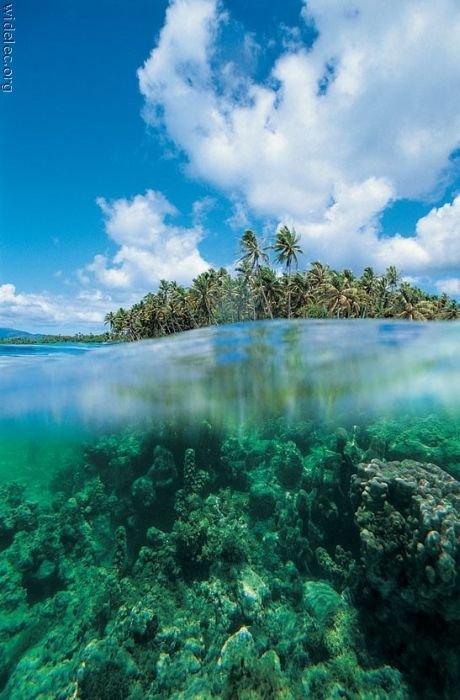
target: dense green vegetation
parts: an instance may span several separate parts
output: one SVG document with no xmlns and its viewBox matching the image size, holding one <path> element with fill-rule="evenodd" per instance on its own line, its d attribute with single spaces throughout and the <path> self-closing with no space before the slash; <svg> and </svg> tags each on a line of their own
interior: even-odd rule
<svg viewBox="0 0 460 700">
<path fill-rule="evenodd" d="M 111 338 L 110 333 L 92 334 L 93 333 L 86 334 L 78 333 L 74 335 L 46 335 L 42 336 L 36 335 L 4 338 L 0 339 L 1 344 L 18 344 L 25 345 L 44 344 L 67 343 L 95 343 L 108 342 Z"/>
<path fill-rule="evenodd" d="M 197 276 L 189 288 L 172 281 L 161 280 L 157 293 L 149 293 L 129 309 L 121 308 L 106 315 L 105 320 L 110 329 L 112 337 L 134 340 L 159 336 L 209 325 L 270 318 L 390 318 L 413 320 L 447 320 L 460 318 L 460 306 L 445 294 L 438 296 L 429 294 L 403 280 L 394 266 L 388 267 L 384 274 L 377 275 L 371 267 L 366 267 L 359 278 L 350 270 L 337 271 L 319 262 L 313 262 L 308 270 L 303 272 L 298 269 L 298 255 L 302 254 L 298 237 L 294 230 L 283 226 L 278 232 L 272 246 L 260 246 L 255 234 L 247 229 L 241 239 L 241 257 L 234 277 L 225 269 L 210 269 Z M 281 271 L 270 266 L 269 250 L 274 254 L 274 263 L 283 266 Z"/>
</svg>

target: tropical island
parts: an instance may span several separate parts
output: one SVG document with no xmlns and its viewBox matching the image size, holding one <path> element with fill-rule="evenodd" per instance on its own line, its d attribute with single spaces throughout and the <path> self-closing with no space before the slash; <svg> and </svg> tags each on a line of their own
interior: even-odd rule
<svg viewBox="0 0 460 700">
<path fill-rule="evenodd" d="M 460 318 L 460 304 L 446 294 L 430 294 L 404 280 L 395 266 L 389 266 L 381 275 L 368 265 L 358 277 L 349 268 L 338 271 L 318 261 L 312 262 L 308 270 L 299 271 L 299 256 L 303 254 L 299 237 L 294 228 L 283 226 L 278 231 L 272 245 L 261 245 L 252 230 L 246 230 L 240 240 L 240 256 L 233 276 L 226 268 L 210 268 L 197 276 L 188 288 L 174 281 L 161 280 L 157 293 L 150 292 L 131 307 L 107 312 L 104 322 L 110 330 L 97 334 L 91 333 L 68 335 L 25 334 L 0 338 L 0 343 L 7 344 L 97 343 L 132 341 L 162 336 L 212 325 L 224 325 L 242 321 L 277 319 L 312 319 L 389 318 L 418 321 L 437 320 L 455 320 Z M 274 255 L 271 266 L 269 251 Z"/>
<path fill-rule="evenodd" d="M 3 127 L 0 236 L 0 700 L 460 700 L 460 160 L 458 86 L 460 82 L 460 2 L 319 1 L 133 0 L 128 9 L 116 1 L 92 3 L 90 21 L 77 0 L 19 3 L 3 2 Z"/>
<path fill-rule="evenodd" d="M 201 327 L 253 320 L 280 318 L 391 318 L 420 321 L 427 320 L 452 320 L 460 318 L 460 307 L 457 301 L 444 294 L 430 294 L 402 279 L 401 273 L 393 266 L 388 267 L 382 275 L 376 274 L 372 267 L 365 267 L 361 275 L 357 276 L 349 269 L 338 271 L 318 261 L 311 263 L 310 269 L 299 271 L 298 258 L 303 254 L 298 233 L 284 225 L 278 230 L 273 244 L 265 246 L 260 244 L 254 232 L 246 229 L 240 240 L 241 255 L 233 277 L 226 268 L 207 270 L 196 277 L 189 288 L 172 281 L 161 280 L 157 293 L 149 293 L 129 309 L 121 308 L 106 315 L 105 322 L 110 327 L 110 338 L 133 340 L 156 337 Z M 270 265 L 270 251 L 274 257 L 273 261 L 277 267 Z"/>
</svg>

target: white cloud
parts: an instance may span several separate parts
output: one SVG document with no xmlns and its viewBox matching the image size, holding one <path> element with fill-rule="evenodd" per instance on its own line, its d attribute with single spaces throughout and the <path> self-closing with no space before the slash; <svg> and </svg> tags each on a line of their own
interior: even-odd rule
<svg viewBox="0 0 460 700">
<path fill-rule="evenodd" d="M 97 201 L 106 218 L 105 227 L 108 235 L 119 247 L 116 253 L 111 257 L 101 254 L 96 255 L 91 263 L 80 271 L 80 280 L 87 284 L 94 278 L 98 284 L 108 288 L 127 290 L 141 294 L 153 289 L 161 279 L 173 279 L 182 283 L 188 283 L 198 274 L 208 268 L 209 264 L 201 256 L 198 245 L 204 235 L 202 227 L 197 223 L 191 228 L 182 228 L 170 223 L 169 218 L 176 215 L 177 211 L 161 193 L 149 190 L 143 195 L 137 195 L 131 199 L 120 199 L 109 202 L 101 197 Z M 210 203 L 203 201 L 194 210 L 195 217 L 199 217 Z"/>
<path fill-rule="evenodd" d="M 391 240 L 379 237 L 379 215 L 390 201 L 400 198 L 425 198 L 447 183 L 451 165 L 448 157 L 460 145 L 460 7 L 457 0 L 388 0 L 379 4 L 372 0 L 311 0 L 303 8 L 303 21 L 314 24 L 319 34 L 312 48 L 300 45 L 299 38 L 281 48 L 268 80 L 260 84 L 234 64 L 221 63 L 220 33 L 227 19 L 218 0 L 176 0 L 171 3 L 156 47 L 138 73 L 140 88 L 145 98 L 145 120 L 165 129 L 172 142 L 187 155 L 190 173 L 216 186 L 257 215 L 295 224 L 302 236 L 308 259 L 319 257 L 344 264 L 397 264 L 409 272 L 447 269 L 459 261 L 451 213 L 440 223 L 435 212 L 419 222 L 414 238 L 395 237 Z M 234 90 L 229 87 L 228 75 L 232 76 Z"/>
<path fill-rule="evenodd" d="M 8 283 L 0 284 L 0 325 L 11 327 L 21 330 L 35 330 L 55 332 L 74 332 L 80 329 L 101 328 L 104 317 L 108 310 L 114 303 L 111 297 L 104 294 L 100 291 L 95 290 L 74 296 L 55 295 L 45 292 L 38 294 L 27 294 L 17 292 L 15 285 Z"/>
<path fill-rule="evenodd" d="M 460 298 L 460 278 L 459 277 L 455 278 L 450 278 L 439 280 L 436 284 L 437 291 L 440 293 L 445 293 L 453 297 Z"/>
<path fill-rule="evenodd" d="M 379 237 L 379 214 L 392 198 L 392 189 L 389 182 L 372 178 L 358 186 L 337 188 L 335 201 L 317 223 L 300 225 L 297 229 L 301 236 L 308 260 L 320 259 L 338 267 L 349 265 L 352 259 L 355 270 L 371 264 L 380 270 L 396 263 L 405 274 L 438 274 L 460 270 L 460 194 L 451 203 L 432 210 L 417 222 L 413 237 L 405 237 L 398 234 L 391 237 Z"/>
<path fill-rule="evenodd" d="M 89 265 L 77 271 L 77 279 L 80 285 L 75 294 L 57 295 L 46 292 L 38 294 L 26 294 L 18 292 L 12 283 L 0 284 L 0 325 L 17 327 L 21 330 L 34 330 L 71 333 L 80 330 L 102 331 L 104 316 L 110 311 L 122 306 L 129 307 L 148 291 L 154 290 L 160 280 L 165 279 L 188 283 L 196 276 L 210 266 L 201 256 L 197 246 L 203 237 L 203 228 L 199 222 L 214 203 L 209 197 L 195 203 L 192 214 L 195 224 L 190 228 L 183 228 L 170 223 L 170 218 L 177 215 L 176 208 L 160 193 L 149 190 L 143 195 L 137 195 L 131 199 L 121 199 L 110 201 L 100 198 L 96 200 L 105 216 L 105 228 L 110 239 L 118 247 L 114 255 L 97 254 Z"/>
<path fill-rule="evenodd" d="M 379 227 L 378 217 L 383 208 L 390 202 L 393 196 L 392 184 L 382 179 L 370 178 L 365 182 L 352 186 L 339 185 L 334 192 L 334 201 L 319 218 L 319 220 L 311 223 L 298 223 L 296 228 L 302 237 L 302 244 L 308 260 L 321 260 L 337 267 L 350 267 L 350 260 L 353 260 L 353 267 L 357 269 L 372 264 L 378 242 L 377 238 Z M 292 226 L 297 222 L 292 221 Z"/>
<path fill-rule="evenodd" d="M 428 214 L 417 222 L 415 235 L 409 238 L 405 238 L 399 235 L 381 241 L 380 248 L 377 252 L 376 257 L 381 259 L 383 263 L 391 264 L 390 260 L 397 260 L 401 268 L 408 272 L 420 273 L 429 271 L 434 273 L 460 270 L 460 194 L 450 204 L 448 203 L 441 207 L 432 209 Z"/>
<path fill-rule="evenodd" d="M 204 197 L 195 201 L 192 208 L 193 217 L 193 223 L 195 226 L 199 226 L 203 223 L 207 216 L 210 211 L 214 208 L 215 204 L 215 199 L 209 196 Z"/>
<path fill-rule="evenodd" d="M 266 81 L 256 82 L 254 66 L 263 49 L 256 36 L 241 34 L 241 52 L 223 50 L 223 33 L 230 21 L 220 0 L 171 0 L 157 45 L 138 73 L 140 89 L 145 98 L 144 118 L 163 132 L 187 158 L 189 174 L 221 190 L 234 204 L 234 215 L 227 224 L 245 228 L 254 214 L 261 216 L 263 231 L 274 221 L 296 226 L 308 260 L 321 259 L 339 267 L 359 267 L 370 264 L 379 270 L 393 263 L 413 277 L 438 275 L 437 290 L 459 295 L 460 243 L 460 196 L 419 220 L 412 237 L 381 237 L 379 217 L 387 205 L 400 198 L 426 199 L 442 192 L 453 171 L 449 157 L 460 145 L 460 6 L 457 0 L 309 0 L 304 2 L 298 27 L 284 28 L 278 56 Z M 202 220 L 212 203 L 207 197 L 194 205 L 190 228 L 175 225 L 176 208 L 160 193 L 149 190 L 130 199 L 98 200 L 115 254 L 101 252 L 77 274 L 83 289 L 77 297 L 19 293 L 12 284 L 0 284 L 0 322 L 10 326 L 20 323 L 78 325 L 101 322 L 106 312 L 120 305 L 130 305 L 164 278 L 186 283 L 210 265 L 198 250 L 204 235 Z M 313 47 L 302 45 L 301 23 L 315 24 L 318 35 Z"/>
<path fill-rule="evenodd" d="M 250 228 L 250 218 L 247 206 L 243 200 L 239 199 L 235 199 L 232 203 L 232 214 L 226 219 L 225 223 L 229 225 L 232 229 L 240 231 Z"/>
</svg>

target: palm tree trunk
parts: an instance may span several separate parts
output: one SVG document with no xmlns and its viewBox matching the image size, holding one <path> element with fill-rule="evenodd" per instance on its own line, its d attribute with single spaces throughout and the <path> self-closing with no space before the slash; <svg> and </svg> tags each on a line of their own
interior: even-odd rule
<svg viewBox="0 0 460 700">
<path fill-rule="evenodd" d="M 292 318 L 291 317 L 291 276 L 290 265 L 288 268 L 288 319 Z"/>
<path fill-rule="evenodd" d="M 263 287 L 263 282 L 261 282 L 261 289 L 265 307 L 267 313 L 270 318 L 273 319 L 273 315 L 272 313 L 271 306 L 265 293 L 265 291 Z"/>
</svg>

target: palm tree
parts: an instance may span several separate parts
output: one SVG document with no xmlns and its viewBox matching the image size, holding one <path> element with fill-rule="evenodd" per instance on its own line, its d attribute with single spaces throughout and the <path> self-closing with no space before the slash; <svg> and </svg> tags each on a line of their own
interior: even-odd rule
<svg viewBox="0 0 460 700">
<path fill-rule="evenodd" d="M 215 302 L 218 292 L 218 284 L 215 271 L 211 269 L 200 274 L 194 279 L 190 294 L 193 307 L 198 314 L 202 316 L 206 325 L 210 325 L 214 322 Z"/>
<path fill-rule="evenodd" d="M 246 261 L 250 264 L 251 270 L 258 270 L 260 265 L 259 261 L 268 262 L 269 258 L 268 254 L 265 252 L 265 248 L 261 248 L 258 243 L 257 238 L 253 231 L 248 229 L 242 235 L 240 243 L 240 249 L 243 254 L 239 261 Z"/>
<path fill-rule="evenodd" d="M 331 271 L 328 265 L 323 265 L 320 261 L 316 261 L 311 264 L 311 268 L 306 274 L 309 284 L 314 291 L 323 286 L 330 279 L 331 275 Z"/>
<path fill-rule="evenodd" d="M 391 265 L 385 271 L 384 276 L 389 287 L 391 291 L 395 291 L 398 284 L 401 279 L 401 273 L 397 270 L 395 266 Z"/>
<path fill-rule="evenodd" d="M 126 314 L 125 329 L 130 340 L 135 341 L 141 339 L 143 335 L 143 326 L 142 322 L 143 308 L 143 302 L 140 301 L 128 310 Z"/>
<path fill-rule="evenodd" d="M 323 298 L 330 313 L 336 314 L 337 318 L 354 316 L 355 317 L 359 315 L 363 299 L 363 292 L 356 286 L 351 286 L 347 277 L 336 273 L 331 281 L 324 284 L 322 292 Z"/>
<path fill-rule="evenodd" d="M 291 282 L 291 310 L 294 316 L 301 317 L 307 317 L 315 303 L 315 294 L 312 287 L 307 273 L 300 273 L 298 270 L 293 276 Z"/>
<path fill-rule="evenodd" d="M 294 261 L 297 270 L 298 264 L 297 254 L 304 254 L 299 244 L 300 238 L 296 233 L 294 227 L 291 231 L 287 226 L 283 226 L 277 233 L 274 245 L 271 247 L 277 254 L 275 259 L 277 263 L 285 264 L 288 278 L 288 318 L 291 318 L 291 291 L 290 287 L 291 275 L 291 266 Z"/>
<path fill-rule="evenodd" d="M 143 298 L 144 305 L 143 312 L 144 335 L 147 337 L 154 337 L 160 335 L 165 335 L 167 331 L 166 329 L 164 315 L 164 308 L 157 294 L 149 293 Z"/>
<path fill-rule="evenodd" d="M 423 293 L 419 289 L 411 287 L 409 283 L 404 282 L 400 285 L 395 302 L 391 310 L 396 318 L 408 320 L 426 320 L 433 318 L 435 309 L 432 301 L 423 297 Z"/>
<path fill-rule="evenodd" d="M 239 262 L 246 263 L 250 266 L 251 272 L 253 272 L 255 277 L 260 280 L 260 261 L 268 263 L 269 257 L 264 248 L 261 248 L 258 243 L 257 238 L 253 231 L 248 229 L 244 232 L 240 242 L 240 249 L 243 254 Z M 260 289 L 264 303 L 266 312 L 272 319 L 273 317 L 271 307 L 266 297 L 263 285 L 260 285 Z"/>
<path fill-rule="evenodd" d="M 281 276 L 268 266 L 260 264 L 268 259 L 264 249 L 260 249 L 253 231 L 245 231 L 242 243 L 243 254 L 235 279 L 224 269 L 210 269 L 197 277 L 189 289 L 174 282 L 161 280 L 157 293 L 149 293 L 129 309 L 120 308 L 106 314 L 104 321 L 118 337 L 133 340 L 164 335 L 215 323 L 219 324 L 265 317 L 269 315 L 318 318 L 333 315 L 340 317 L 352 317 L 368 315 L 375 317 L 393 317 L 410 320 L 445 319 L 459 319 L 460 305 L 444 293 L 440 297 L 428 294 L 406 282 L 398 284 L 400 276 L 395 267 L 388 268 L 384 275 L 378 276 L 367 266 L 358 280 L 350 270 L 338 272 L 319 262 L 314 262 L 306 273 L 292 272 L 292 265 L 297 266 L 297 256 L 301 251 L 296 233 L 284 227 L 278 233 L 273 248 L 277 254 L 277 261 L 285 264 L 286 269 Z"/>
<path fill-rule="evenodd" d="M 127 323 L 128 311 L 121 307 L 115 312 L 113 319 L 113 328 L 116 333 L 122 334 L 127 331 Z"/>
<path fill-rule="evenodd" d="M 455 300 L 451 299 L 443 292 L 437 301 L 437 312 L 436 316 L 442 320 L 455 320 L 460 318 L 460 308 L 458 304 Z"/>
<path fill-rule="evenodd" d="M 217 323 L 220 324 L 233 323 L 237 318 L 238 310 L 236 301 L 239 290 L 237 283 L 225 269 L 220 282 L 220 294 L 217 318 Z"/>
<path fill-rule="evenodd" d="M 237 285 L 239 290 L 237 316 L 238 320 L 242 320 L 246 317 L 256 319 L 256 306 L 254 296 L 252 292 L 253 274 L 249 261 L 243 259 L 240 264 L 236 269 L 237 275 Z M 246 316 L 249 312 L 252 316 Z"/>
<path fill-rule="evenodd" d="M 353 285 L 356 281 L 356 278 L 352 270 L 348 268 L 345 268 L 340 274 L 344 280 L 348 285 L 349 286 Z"/>
<path fill-rule="evenodd" d="M 189 300 L 189 296 L 185 288 L 175 282 L 172 282 L 168 303 L 168 312 L 170 316 L 172 325 L 176 331 L 182 331 L 198 326 L 194 318 Z"/>
<path fill-rule="evenodd" d="M 115 319 L 115 312 L 109 312 L 105 315 L 104 320 L 104 325 L 109 325 L 109 331 L 112 332 L 114 327 Z"/>
<path fill-rule="evenodd" d="M 451 301 L 450 305 L 447 305 L 441 310 L 437 316 L 440 320 L 456 320 L 460 319 L 460 308 L 455 301 Z"/>
<path fill-rule="evenodd" d="M 264 266 L 259 267 L 259 273 L 253 284 L 254 298 L 256 309 L 263 313 L 268 309 L 269 316 L 273 319 L 273 312 L 276 308 L 281 292 L 280 284 L 276 274 L 270 267 Z"/>
<path fill-rule="evenodd" d="M 358 283 L 361 290 L 363 290 L 365 297 L 365 304 L 364 304 L 362 316 L 365 317 L 369 315 L 374 316 L 374 304 L 377 294 L 379 279 L 372 267 L 365 267 Z"/>
</svg>

